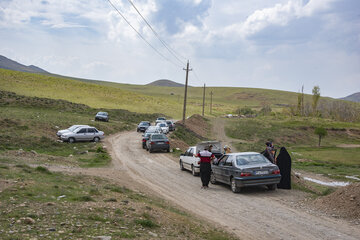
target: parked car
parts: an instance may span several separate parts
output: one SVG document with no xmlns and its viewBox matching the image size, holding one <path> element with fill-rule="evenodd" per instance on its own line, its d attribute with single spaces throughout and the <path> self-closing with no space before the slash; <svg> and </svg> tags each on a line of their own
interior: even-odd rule
<svg viewBox="0 0 360 240">
<path fill-rule="evenodd" d="M 152 133 L 146 133 L 142 135 L 142 148 L 145 149 L 146 149 L 146 143 L 149 138 L 151 134 L 154 134 Z"/>
<path fill-rule="evenodd" d="M 203 151 L 205 147 L 211 145 L 213 146 L 212 151 L 216 158 L 220 158 L 222 156 L 221 151 L 221 142 L 217 141 L 205 141 L 199 143 L 195 146 L 189 147 L 184 154 L 181 154 L 179 161 L 181 171 L 182 170 L 190 170 L 194 176 L 195 176 L 199 175 L 200 171 L 200 165 L 197 163 L 201 160 L 200 159 L 197 155 L 200 151 Z"/>
<path fill-rule="evenodd" d="M 169 128 L 169 131 L 174 131 L 175 129 L 175 123 L 171 120 L 166 120 L 166 122 Z"/>
<path fill-rule="evenodd" d="M 162 131 L 160 127 L 156 126 L 149 126 L 145 132 L 146 133 L 162 133 Z"/>
<path fill-rule="evenodd" d="M 85 127 L 89 125 L 73 125 L 67 129 L 60 130 L 55 134 L 60 138 L 62 134 L 69 132 L 73 132 L 76 128 L 81 127 Z"/>
<path fill-rule="evenodd" d="M 266 185 L 269 190 L 275 190 L 277 185 L 280 181 L 281 175 L 278 167 L 274 164 L 273 164 L 261 154 L 253 152 L 244 152 L 242 153 L 232 153 L 223 155 L 219 160 L 217 164 L 213 163 L 212 165 L 211 182 L 213 184 L 220 182 L 230 185 L 233 192 L 236 193 L 240 192 L 242 187 L 253 186 Z"/>
<path fill-rule="evenodd" d="M 137 132 L 145 132 L 147 129 L 151 124 L 149 121 L 142 121 L 142 123 L 141 121 L 137 127 Z"/>
<path fill-rule="evenodd" d="M 156 120 L 156 124 L 158 124 L 160 122 L 166 121 L 166 118 L 164 117 L 158 117 Z"/>
<path fill-rule="evenodd" d="M 162 133 L 166 134 L 169 133 L 169 128 L 167 124 L 165 123 L 167 122 L 161 122 L 156 125 L 156 126 L 160 128 L 161 128 L 162 132 Z"/>
<path fill-rule="evenodd" d="M 165 150 L 168 152 L 170 151 L 170 144 L 169 140 L 166 136 L 165 134 L 161 134 L 153 133 L 155 134 L 151 134 L 147 142 L 146 141 L 147 149 L 151 154 L 153 151 Z"/>
<path fill-rule="evenodd" d="M 98 112 L 95 117 L 95 121 L 104 121 L 108 122 L 109 120 L 109 116 L 107 112 Z"/>
<path fill-rule="evenodd" d="M 77 141 L 92 141 L 97 142 L 104 138 L 104 132 L 100 131 L 93 127 L 87 126 L 83 127 L 80 127 L 76 129 L 72 132 L 68 132 L 61 135 L 61 139 L 70 143 L 73 143 Z"/>
</svg>

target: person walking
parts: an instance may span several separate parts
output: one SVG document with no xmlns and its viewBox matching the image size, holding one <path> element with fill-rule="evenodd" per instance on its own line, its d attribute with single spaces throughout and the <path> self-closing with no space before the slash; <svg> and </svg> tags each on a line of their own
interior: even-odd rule
<svg viewBox="0 0 360 240">
<path fill-rule="evenodd" d="M 211 170 L 211 162 L 215 157 L 211 152 L 212 147 L 211 145 L 207 147 L 204 150 L 199 152 L 197 156 L 200 158 L 199 165 L 200 163 L 200 175 L 202 183 L 202 189 L 207 189 L 210 180 Z"/>
<path fill-rule="evenodd" d="M 281 147 L 280 152 L 276 159 L 276 163 L 279 168 L 281 176 L 281 178 L 280 182 L 277 186 L 278 188 L 283 189 L 291 189 L 291 158 L 285 147 Z"/>
</svg>

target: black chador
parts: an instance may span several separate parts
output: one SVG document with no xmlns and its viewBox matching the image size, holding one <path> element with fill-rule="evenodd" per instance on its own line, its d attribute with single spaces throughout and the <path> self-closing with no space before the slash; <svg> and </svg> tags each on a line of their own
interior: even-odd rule
<svg viewBox="0 0 360 240">
<path fill-rule="evenodd" d="M 281 147 L 279 155 L 278 155 L 276 163 L 280 170 L 281 178 L 280 182 L 277 186 L 278 188 L 283 189 L 291 189 L 291 158 L 285 147 Z"/>
</svg>

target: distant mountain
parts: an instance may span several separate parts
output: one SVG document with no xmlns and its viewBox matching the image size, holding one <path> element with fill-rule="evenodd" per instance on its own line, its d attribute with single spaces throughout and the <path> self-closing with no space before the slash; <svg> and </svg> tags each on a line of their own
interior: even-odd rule
<svg viewBox="0 0 360 240">
<path fill-rule="evenodd" d="M 19 71 L 23 72 L 36 73 L 43 73 L 48 74 L 48 72 L 38 67 L 33 65 L 27 66 L 24 65 L 0 55 L 0 68 L 11 70 Z"/>
<path fill-rule="evenodd" d="M 360 102 L 360 92 L 358 92 L 353 94 L 352 94 L 346 97 L 340 99 L 344 100 L 356 102 Z"/>
<path fill-rule="evenodd" d="M 162 80 L 159 80 L 152 82 L 146 85 L 156 86 L 173 87 L 184 87 L 184 84 L 177 83 L 173 81 L 165 79 L 160 79 Z"/>
</svg>

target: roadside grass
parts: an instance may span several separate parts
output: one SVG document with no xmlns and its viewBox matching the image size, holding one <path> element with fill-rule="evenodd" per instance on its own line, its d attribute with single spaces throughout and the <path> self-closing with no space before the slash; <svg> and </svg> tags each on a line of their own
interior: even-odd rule
<svg viewBox="0 0 360 240">
<path fill-rule="evenodd" d="M 360 144 L 360 123 L 354 123 L 340 122 L 316 118 L 285 117 L 280 115 L 278 116 L 273 116 L 244 119 L 227 119 L 226 134 L 230 137 L 234 138 L 234 143 L 239 151 L 251 151 L 260 152 L 264 150 L 266 141 L 271 140 L 278 149 L 284 145 L 292 156 L 294 168 L 317 173 L 323 174 L 329 177 L 340 180 L 353 181 L 344 177 L 347 176 L 360 176 L 360 148 L 348 148 L 336 147 L 341 144 Z M 321 143 L 322 147 L 318 147 L 318 137 L 313 133 L 316 126 L 322 126 L 326 128 L 329 135 L 322 139 Z"/>
<path fill-rule="evenodd" d="M 172 134 L 171 136 L 176 139 L 182 140 L 183 141 L 189 145 L 194 145 L 198 143 L 198 142 L 202 140 L 199 138 L 185 127 L 181 125 L 177 125 L 176 129 Z"/>
<path fill-rule="evenodd" d="M 162 200 L 135 192 L 104 179 L 84 176 L 73 176 L 49 171 L 44 167 L 33 168 L 26 165 L 1 165 L 0 172 L 0 180 L 9 183 L 6 187 L 1 189 L 0 200 L 0 211 L 1 215 L 0 222 L 0 234 L 2 239 L 22 239 L 41 238 L 58 239 L 62 238 L 89 239 L 98 236 L 110 236 L 114 239 L 128 238 L 133 239 L 167 239 L 180 236 L 184 239 L 237 239 L 233 236 L 218 230 L 213 226 L 170 206 Z"/>
<path fill-rule="evenodd" d="M 133 113 L 123 110 L 101 109 L 109 112 L 111 118 L 109 122 L 102 122 L 94 121 L 95 114 L 100 109 L 92 109 L 85 105 L 71 103 L 67 101 L 20 96 L 9 92 L 0 91 L 0 126 L 0 151 L 1 155 L 0 160 L 2 162 L 14 159 L 4 154 L 10 151 L 18 151 L 18 155 L 23 155 L 35 151 L 36 154 L 60 157 L 64 157 L 69 162 L 85 167 L 98 167 L 107 165 L 111 160 L 106 150 L 101 147 L 102 143 L 84 142 L 80 142 L 72 144 L 62 142 L 57 139 L 56 132 L 61 129 L 65 129 L 72 125 L 79 124 L 87 124 L 105 132 L 105 137 L 111 134 L 122 131 L 135 129 L 135 124 L 143 120 L 150 120 L 155 118 L 158 114 L 141 114 Z M 36 162 L 40 159 L 34 156 L 30 158 Z"/>
</svg>

